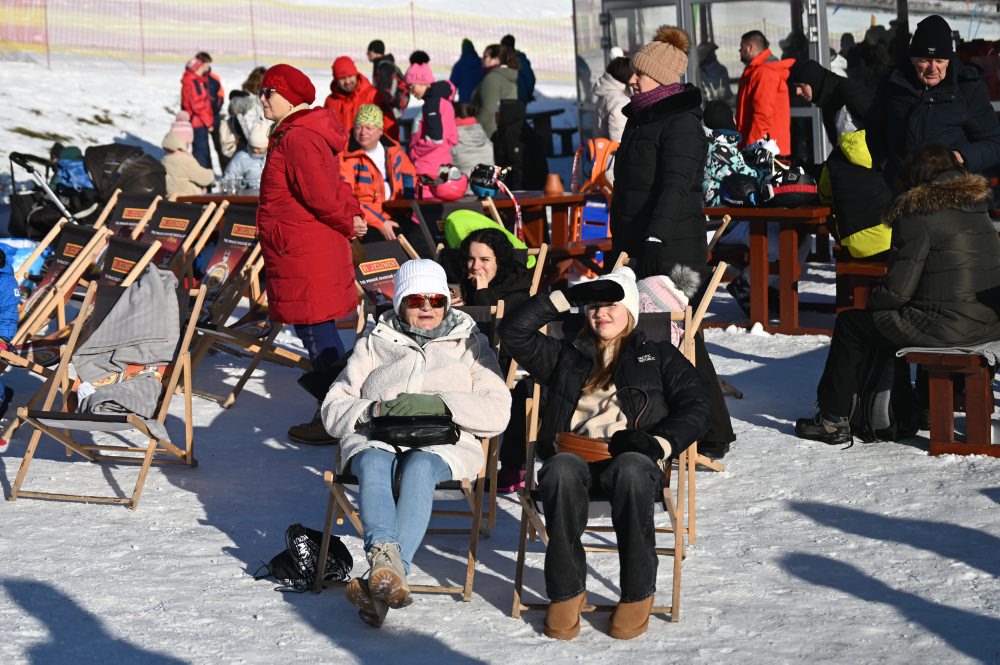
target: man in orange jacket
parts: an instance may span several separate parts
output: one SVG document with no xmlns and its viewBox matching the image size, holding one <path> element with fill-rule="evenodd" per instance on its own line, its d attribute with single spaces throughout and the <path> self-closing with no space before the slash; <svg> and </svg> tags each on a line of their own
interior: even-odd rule
<svg viewBox="0 0 1000 665">
<path fill-rule="evenodd" d="M 340 56 L 333 61 L 332 68 L 333 80 L 330 86 L 331 93 L 324 102 L 324 106 L 333 110 L 340 120 L 345 129 L 351 128 L 359 110 L 363 105 L 374 104 L 383 111 L 383 131 L 391 136 L 397 135 L 395 119 L 388 101 L 381 92 L 376 89 L 367 78 L 358 71 L 352 59 L 347 56 Z"/>
<path fill-rule="evenodd" d="M 790 97 L 787 82 L 790 69 L 795 61 L 791 59 L 779 60 L 772 55 L 767 38 L 759 31 L 755 30 L 742 35 L 740 47 L 740 59 L 746 66 L 740 78 L 736 106 L 736 118 L 737 130 L 741 133 L 744 146 L 753 143 L 767 135 L 777 143 L 781 155 L 791 155 L 790 120 Z"/>
<path fill-rule="evenodd" d="M 381 108 L 372 104 L 362 105 L 356 116 L 346 152 L 342 155 L 341 172 L 344 179 L 351 187 L 355 196 L 361 205 L 362 213 L 369 229 L 367 240 L 395 239 L 399 225 L 383 212 L 383 201 L 401 198 L 412 198 L 416 173 L 414 166 L 401 146 L 383 133 L 384 117 Z"/>
</svg>

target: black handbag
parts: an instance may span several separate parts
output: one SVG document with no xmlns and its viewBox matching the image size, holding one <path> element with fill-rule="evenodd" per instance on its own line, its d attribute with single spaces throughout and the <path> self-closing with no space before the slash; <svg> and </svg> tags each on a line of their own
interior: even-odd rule
<svg viewBox="0 0 1000 665">
<path fill-rule="evenodd" d="M 370 425 L 370 437 L 396 447 L 420 448 L 425 446 L 455 444 L 459 439 L 459 430 L 450 416 L 421 415 L 411 416 L 379 416 L 372 419 Z"/>
</svg>

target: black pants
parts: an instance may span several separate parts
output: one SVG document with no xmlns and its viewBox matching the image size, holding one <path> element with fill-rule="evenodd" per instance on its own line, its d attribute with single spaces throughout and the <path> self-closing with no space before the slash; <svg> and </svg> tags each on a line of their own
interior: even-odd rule
<svg viewBox="0 0 1000 665">
<path fill-rule="evenodd" d="M 895 351 L 900 346 L 880 333 L 875 326 L 873 312 L 865 310 L 846 310 L 837 315 L 829 352 L 824 371 L 817 390 L 818 407 L 822 414 L 834 416 L 847 417 L 851 414 L 854 398 L 860 389 L 864 374 L 866 355 L 874 350 Z"/>
<path fill-rule="evenodd" d="M 628 452 L 605 462 L 588 463 L 572 453 L 559 453 L 547 460 L 539 473 L 539 484 L 549 541 L 545 556 L 545 575 L 547 595 L 552 602 L 560 602 L 574 597 L 585 591 L 586 563 L 582 539 L 588 516 L 588 498 L 599 497 L 610 500 L 619 553 L 621 602 L 637 602 L 655 593 L 657 565 L 653 510 L 663 486 L 663 473 L 650 458 L 640 453 Z"/>
</svg>

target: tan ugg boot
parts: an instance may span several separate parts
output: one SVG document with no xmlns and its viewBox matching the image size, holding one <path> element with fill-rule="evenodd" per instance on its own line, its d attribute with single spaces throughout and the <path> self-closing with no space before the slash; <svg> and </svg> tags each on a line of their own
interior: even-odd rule
<svg viewBox="0 0 1000 665">
<path fill-rule="evenodd" d="M 554 639 L 567 640 L 575 638 L 580 633 L 580 614 L 586 602 L 586 591 L 577 596 L 564 601 L 550 603 L 545 616 L 543 632 L 547 636 Z"/>
<path fill-rule="evenodd" d="M 620 602 L 612 614 L 609 626 L 609 634 L 612 638 L 627 640 L 638 636 L 646 632 L 650 615 L 654 600 L 654 594 L 645 599 L 634 602 Z"/>
</svg>

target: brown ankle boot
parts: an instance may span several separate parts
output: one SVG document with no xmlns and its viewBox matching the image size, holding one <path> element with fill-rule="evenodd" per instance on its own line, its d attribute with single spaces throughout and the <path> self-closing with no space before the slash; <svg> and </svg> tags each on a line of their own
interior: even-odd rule
<svg viewBox="0 0 1000 665">
<path fill-rule="evenodd" d="M 609 635 L 614 638 L 627 640 L 638 636 L 646 632 L 650 615 L 655 596 L 651 595 L 645 599 L 635 602 L 619 602 L 611 617 L 609 627 Z"/>
<path fill-rule="evenodd" d="M 568 640 L 575 638 L 580 633 L 580 615 L 586 601 L 586 591 L 577 596 L 564 601 L 550 603 L 545 616 L 543 633 L 552 639 Z"/>
</svg>

